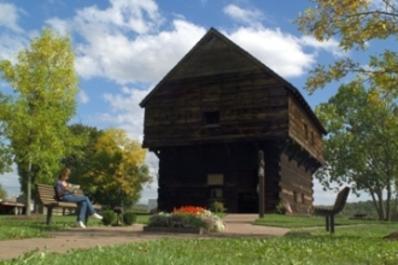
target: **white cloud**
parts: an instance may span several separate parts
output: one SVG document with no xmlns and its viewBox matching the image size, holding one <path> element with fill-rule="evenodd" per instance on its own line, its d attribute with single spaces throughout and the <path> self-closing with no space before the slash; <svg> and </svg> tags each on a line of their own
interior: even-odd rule
<svg viewBox="0 0 398 265">
<path fill-rule="evenodd" d="M 262 27 L 258 28 L 246 27 L 242 27 L 226 35 L 231 39 L 254 56 L 279 74 L 285 77 L 294 77 L 303 75 L 308 68 L 315 62 L 314 54 L 304 52 L 300 39 L 290 34 L 285 33 L 278 29 L 271 29 Z"/>
<path fill-rule="evenodd" d="M 325 41 L 319 41 L 315 38 L 312 36 L 305 36 L 301 37 L 300 41 L 302 45 L 312 47 L 319 50 L 319 49 L 324 50 L 330 52 L 336 56 L 342 56 L 346 54 L 339 46 L 339 43 L 334 39 L 329 39 Z"/>
<path fill-rule="evenodd" d="M 16 32 L 21 32 L 23 31 L 19 25 L 18 26 L 19 13 L 22 13 L 21 12 L 15 5 L 7 3 L 0 3 L 0 26 L 3 26 Z"/>
<path fill-rule="evenodd" d="M 84 90 L 81 89 L 77 95 L 78 99 L 79 102 L 83 104 L 85 104 L 89 102 L 90 100 L 89 96 L 87 94 Z"/>
<path fill-rule="evenodd" d="M 122 84 L 133 82 L 153 82 L 159 80 L 200 38 L 205 33 L 205 29 L 183 20 L 174 20 L 172 24 L 172 29 L 168 31 L 161 31 L 156 34 L 144 34 L 131 38 L 121 32 L 110 34 L 98 32 L 84 35 L 87 41 L 86 43 L 78 46 L 77 69 L 82 76 L 87 78 L 98 75 L 106 76 L 108 78 Z"/>
<path fill-rule="evenodd" d="M 23 48 L 27 46 L 28 40 L 24 37 L 18 34 L 14 34 L 2 33 L 4 34 L 0 34 L 0 60 L 5 59 L 13 61 L 15 61 L 17 53 Z"/>
<path fill-rule="evenodd" d="M 71 32 L 70 25 L 71 24 L 67 21 L 57 18 L 53 18 L 46 20 L 45 23 L 59 33 L 59 34 L 64 35 L 65 35 Z"/>
<path fill-rule="evenodd" d="M 100 9 L 96 6 L 91 6 L 78 11 L 76 17 L 76 21 L 79 26 L 92 29 L 99 27 L 101 31 L 111 32 L 116 28 L 121 28 L 127 31 L 133 31 L 137 33 L 145 33 L 157 28 L 157 27 L 161 21 L 161 17 L 159 13 L 157 3 L 153 0 L 148 0 L 144 1 L 138 0 L 110 0 L 110 7 L 104 9 Z"/>
<path fill-rule="evenodd" d="M 104 77 L 123 85 L 139 82 L 144 83 L 153 83 L 159 81 L 188 51 L 205 33 L 205 28 L 181 18 L 177 18 L 167 23 L 167 27 L 160 28 L 160 21 L 165 21 L 161 16 L 158 7 L 154 1 L 122 0 L 111 0 L 109 7 L 102 9 L 95 6 L 91 6 L 78 11 L 76 16 L 68 21 L 63 21 L 54 17 L 46 22 L 63 32 L 70 29 L 82 37 L 83 41 L 75 44 L 77 56 L 76 63 L 76 69 L 82 78 Z M 232 4 L 225 7 L 223 11 L 232 17 L 248 24 L 228 32 L 227 36 L 278 73 L 285 77 L 295 77 L 303 75 L 315 62 L 318 50 L 326 50 L 338 55 L 337 41 L 332 40 L 325 42 L 318 42 L 310 37 L 298 37 L 284 32 L 279 29 L 267 28 L 261 25 L 262 13 L 255 9 L 244 9 Z M 313 49 L 310 51 L 305 51 L 306 46 Z"/>
<path fill-rule="evenodd" d="M 104 97 L 105 101 L 111 106 L 111 113 L 105 114 L 102 117 L 103 120 L 108 122 L 112 126 L 125 129 L 128 133 L 130 137 L 137 139 L 142 141 L 143 137 L 143 130 L 144 114 L 143 109 L 139 106 L 139 102 L 148 94 L 148 90 L 141 90 L 132 88 L 124 87 L 123 89 L 124 93 L 110 94 L 105 94 Z"/>
<path fill-rule="evenodd" d="M 25 33 L 23 29 L 19 26 L 18 22 L 19 16 L 23 11 L 19 9 L 14 5 L 9 3 L 0 3 L 0 60 L 5 59 L 15 61 L 16 57 L 18 51 L 26 46 L 28 41 Z"/>
<path fill-rule="evenodd" d="M 230 4 L 226 6 L 225 6 L 223 10 L 223 12 L 234 20 L 238 22 L 239 22 L 250 25 L 255 25 L 259 24 L 264 17 L 263 13 L 259 10 L 255 9 L 245 9 L 238 6 L 234 4 Z"/>
</svg>

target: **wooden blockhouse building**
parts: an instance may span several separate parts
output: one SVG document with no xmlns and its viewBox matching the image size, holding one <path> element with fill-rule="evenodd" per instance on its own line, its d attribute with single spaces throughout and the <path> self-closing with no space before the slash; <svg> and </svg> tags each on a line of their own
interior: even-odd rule
<svg viewBox="0 0 398 265">
<path fill-rule="evenodd" d="M 198 205 L 208 207 L 212 201 L 222 201 L 229 212 L 257 212 L 259 207 L 258 166 L 258 153 L 261 149 L 265 155 L 265 193 L 264 200 L 266 212 L 274 211 L 280 202 L 296 212 L 306 212 L 312 207 L 313 197 L 312 174 L 323 164 L 322 145 L 321 138 L 326 131 L 301 94 L 295 87 L 212 27 L 205 35 L 158 84 L 139 105 L 145 109 L 144 136 L 143 145 L 159 157 L 158 188 L 158 209 L 168 211 L 183 205 Z"/>
</svg>

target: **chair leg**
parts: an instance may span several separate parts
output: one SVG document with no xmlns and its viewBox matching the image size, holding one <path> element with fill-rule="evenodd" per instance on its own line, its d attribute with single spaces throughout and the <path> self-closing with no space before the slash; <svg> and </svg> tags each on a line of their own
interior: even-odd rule
<svg viewBox="0 0 398 265">
<path fill-rule="evenodd" d="M 325 217 L 325 221 L 326 231 L 329 231 L 329 217 L 327 214 Z"/>
<path fill-rule="evenodd" d="M 331 215 L 330 218 L 330 232 L 333 234 L 335 232 L 335 228 L 334 215 Z"/>
<path fill-rule="evenodd" d="M 47 225 L 51 224 L 52 215 L 53 207 L 47 207 L 47 218 L 46 223 Z"/>
</svg>

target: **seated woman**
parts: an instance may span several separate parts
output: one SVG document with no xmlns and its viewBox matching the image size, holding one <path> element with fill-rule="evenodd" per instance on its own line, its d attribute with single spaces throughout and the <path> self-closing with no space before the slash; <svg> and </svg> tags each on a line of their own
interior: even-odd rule
<svg viewBox="0 0 398 265">
<path fill-rule="evenodd" d="M 74 202 L 78 204 L 79 211 L 77 213 L 77 225 L 82 228 L 86 228 L 84 223 L 87 216 L 92 216 L 98 219 L 102 219 L 101 215 L 97 214 L 90 201 L 86 196 L 82 195 L 78 195 L 74 194 L 73 189 L 80 189 L 80 186 L 71 184 L 67 182 L 69 178 L 71 172 L 69 168 L 64 168 L 61 172 L 56 183 L 55 187 L 57 199 L 61 201 L 70 202 Z"/>
</svg>

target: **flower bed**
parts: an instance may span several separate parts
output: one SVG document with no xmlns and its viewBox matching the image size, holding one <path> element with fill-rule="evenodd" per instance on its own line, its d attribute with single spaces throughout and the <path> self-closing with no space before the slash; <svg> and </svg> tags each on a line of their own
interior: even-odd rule
<svg viewBox="0 0 398 265">
<path fill-rule="evenodd" d="M 166 232 L 170 230 L 169 232 L 183 232 L 196 231 L 193 233 L 214 232 L 222 232 L 225 228 L 223 223 L 221 219 L 210 211 L 205 209 L 201 207 L 191 206 L 185 206 L 178 208 L 174 209 L 172 213 L 166 213 L 162 212 L 154 215 L 150 217 L 147 227 L 145 227 L 145 231 L 161 231 Z"/>
</svg>

